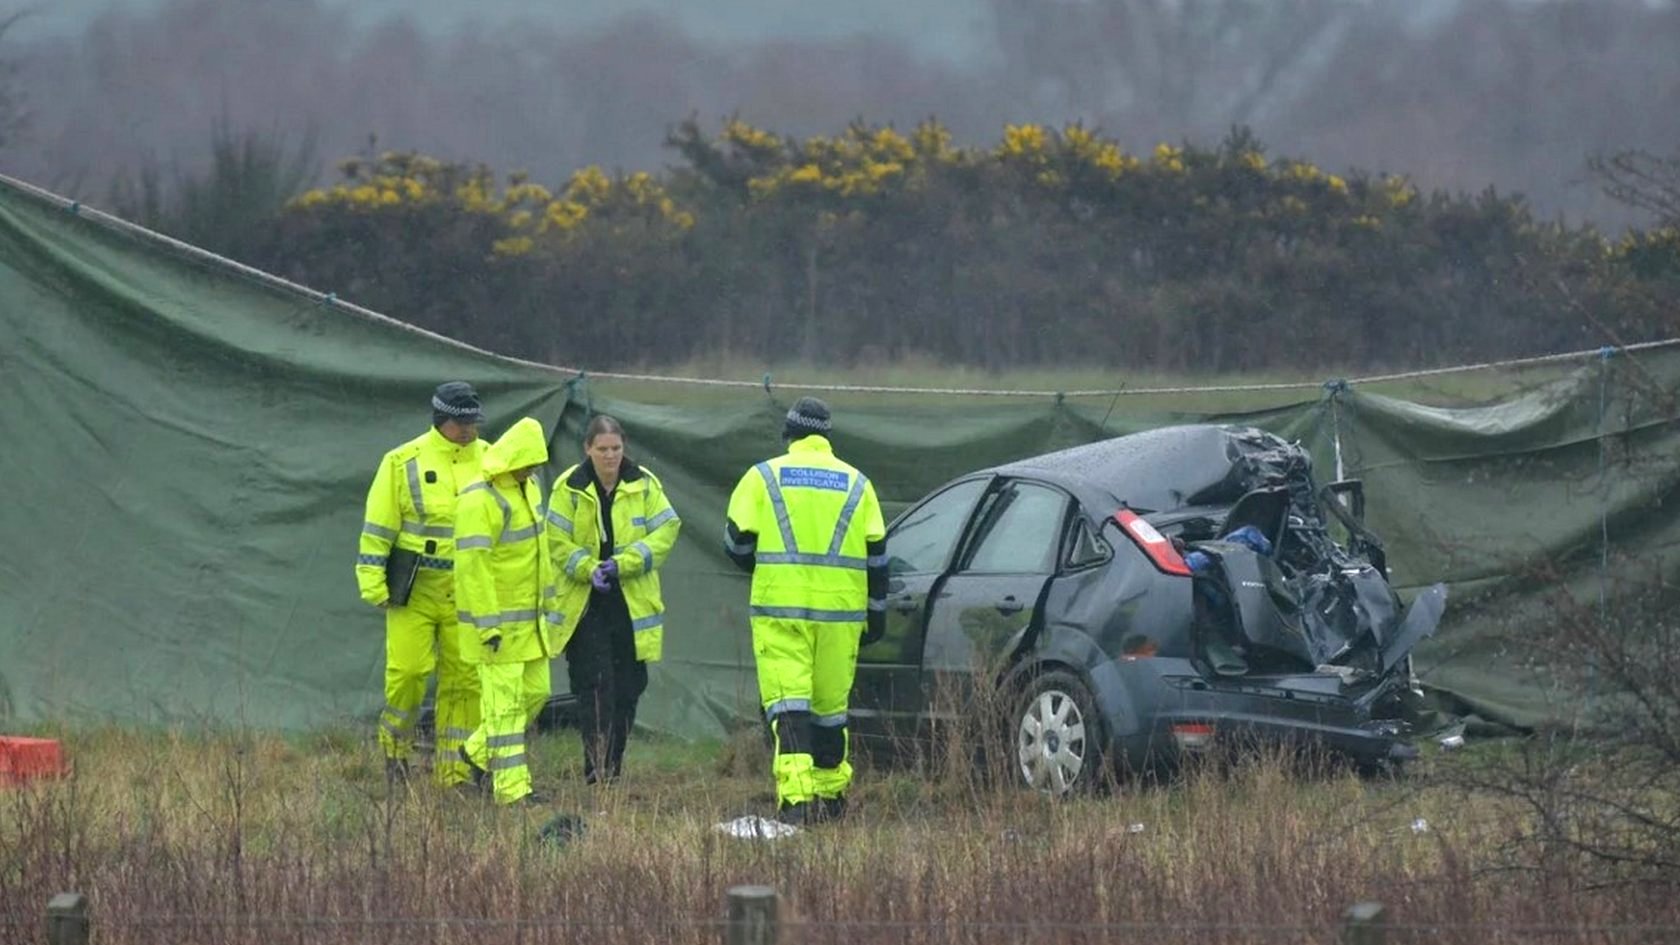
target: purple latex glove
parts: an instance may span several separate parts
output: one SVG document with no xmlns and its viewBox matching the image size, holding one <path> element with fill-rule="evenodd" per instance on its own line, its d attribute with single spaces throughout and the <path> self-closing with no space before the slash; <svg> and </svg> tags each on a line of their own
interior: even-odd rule
<svg viewBox="0 0 1680 945">
<path fill-rule="evenodd" d="M 611 590 L 617 578 L 617 567 L 616 562 L 609 560 L 600 563 L 593 571 L 591 577 L 591 584 L 596 590 L 604 593 Z"/>
</svg>

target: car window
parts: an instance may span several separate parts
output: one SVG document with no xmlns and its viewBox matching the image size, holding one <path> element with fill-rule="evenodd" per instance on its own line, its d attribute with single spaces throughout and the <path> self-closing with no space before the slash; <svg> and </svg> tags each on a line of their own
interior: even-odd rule
<svg viewBox="0 0 1680 945">
<path fill-rule="evenodd" d="M 1066 500 L 1062 493 L 1048 487 L 1019 481 L 1002 492 L 987 511 L 965 570 L 975 572 L 1029 574 L 1048 574 L 1054 571 L 1057 552 L 1060 548 Z"/>
<path fill-rule="evenodd" d="M 1066 565 L 1070 568 L 1080 568 L 1099 563 L 1107 559 L 1111 553 L 1108 544 L 1093 532 L 1088 522 L 1081 516 L 1077 515 L 1068 539 L 1069 549 L 1065 559 Z"/>
<path fill-rule="evenodd" d="M 987 480 L 977 479 L 959 483 L 931 497 L 894 525 L 887 539 L 890 573 L 934 573 L 942 571 L 961 535 L 975 501 L 987 484 Z"/>
</svg>

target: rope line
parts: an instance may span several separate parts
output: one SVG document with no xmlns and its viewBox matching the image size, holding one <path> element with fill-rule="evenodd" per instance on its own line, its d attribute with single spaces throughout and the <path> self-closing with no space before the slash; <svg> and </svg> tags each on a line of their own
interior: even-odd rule
<svg viewBox="0 0 1680 945">
<path fill-rule="evenodd" d="M 889 393 L 972 396 L 1085 398 L 1194 393 L 1320 390 L 1325 385 L 1318 381 L 1061 390 L 1039 389 L 998 389 L 840 384 L 812 384 L 778 381 L 777 386 L 828 392 Z M 1563 353 L 1354 377 L 1341 382 L 1350 385 L 1371 384 L 1480 371 L 1532 366 L 1602 357 L 1603 347 Z M 589 371 L 591 377 L 611 380 L 721 387 L 762 388 L 763 382 L 709 378 L 693 378 L 657 374 Z M 1621 354 L 1680 346 L 1680 337 L 1628 345 L 1614 350 Z M 582 369 L 565 368 L 573 373 Z"/>
</svg>

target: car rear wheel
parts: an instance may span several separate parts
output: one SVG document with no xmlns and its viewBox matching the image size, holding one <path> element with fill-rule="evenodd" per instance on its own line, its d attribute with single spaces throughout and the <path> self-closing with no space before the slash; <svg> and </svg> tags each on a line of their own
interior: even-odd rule
<svg viewBox="0 0 1680 945">
<path fill-rule="evenodd" d="M 1099 723 L 1093 701 L 1086 687 L 1074 674 L 1055 670 L 1035 677 L 1025 690 L 1014 714 L 1014 755 L 1019 775 L 1028 788 L 1059 797 L 1093 790 L 1101 775 L 1103 754 Z"/>
</svg>

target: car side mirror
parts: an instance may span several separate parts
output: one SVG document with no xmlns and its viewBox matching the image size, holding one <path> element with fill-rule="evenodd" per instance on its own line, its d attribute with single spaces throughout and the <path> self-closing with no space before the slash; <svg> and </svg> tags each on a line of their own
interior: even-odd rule
<svg viewBox="0 0 1680 945">
<path fill-rule="evenodd" d="M 902 579 L 896 578 L 889 578 L 887 585 L 887 591 L 890 593 L 898 593 L 904 591 L 907 585 Z"/>
</svg>

